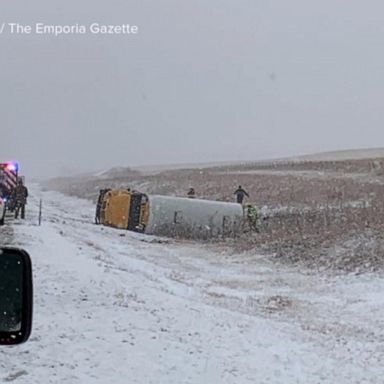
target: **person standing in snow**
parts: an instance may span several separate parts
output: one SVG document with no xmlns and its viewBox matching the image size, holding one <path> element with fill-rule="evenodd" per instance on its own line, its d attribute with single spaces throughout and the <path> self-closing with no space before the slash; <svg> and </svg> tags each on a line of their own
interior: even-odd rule
<svg viewBox="0 0 384 384">
<path fill-rule="evenodd" d="M 245 196 L 249 197 L 249 194 L 243 189 L 241 185 L 239 185 L 237 189 L 234 193 L 236 196 L 237 203 L 242 204 Z"/>
<path fill-rule="evenodd" d="M 250 204 L 248 204 L 246 210 L 246 215 L 250 231 L 254 231 L 258 233 L 259 233 L 258 225 L 258 215 L 256 207 Z"/>
<path fill-rule="evenodd" d="M 19 214 L 20 209 L 21 211 L 21 219 L 25 219 L 25 206 L 27 202 L 28 193 L 28 189 L 27 188 L 23 183 L 22 179 L 19 179 L 18 182 L 17 186 L 15 188 L 15 200 L 16 204 L 15 211 L 15 219 L 17 219 Z"/>
<path fill-rule="evenodd" d="M 196 193 L 195 192 L 194 188 L 192 187 L 191 186 L 187 194 L 188 199 L 189 198 L 195 198 Z"/>
</svg>

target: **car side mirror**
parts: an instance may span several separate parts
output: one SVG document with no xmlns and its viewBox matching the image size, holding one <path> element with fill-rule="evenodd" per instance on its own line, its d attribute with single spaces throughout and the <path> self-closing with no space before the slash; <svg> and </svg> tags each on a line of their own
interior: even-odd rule
<svg viewBox="0 0 384 384">
<path fill-rule="evenodd" d="M 29 337 L 31 331 L 32 321 L 33 293 L 32 272 L 31 259 L 27 252 L 23 250 L 14 248 L 0 248 L 0 345 L 8 345 L 19 344 L 26 341 Z"/>
</svg>

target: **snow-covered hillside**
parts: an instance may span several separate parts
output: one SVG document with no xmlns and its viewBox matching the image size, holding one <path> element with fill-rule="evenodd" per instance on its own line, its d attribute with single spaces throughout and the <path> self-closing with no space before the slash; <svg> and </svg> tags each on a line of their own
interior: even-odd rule
<svg viewBox="0 0 384 384">
<path fill-rule="evenodd" d="M 232 161 L 227 161 L 204 163 L 196 163 L 174 164 L 159 166 L 149 166 L 133 167 L 138 171 L 151 174 L 167 170 L 188 169 L 194 169 L 198 168 L 200 169 L 218 167 L 227 167 L 229 166 L 241 168 L 242 165 L 252 164 L 256 166 L 260 163 L 295 161 L 299 162 L 306 161 L 335 161 L 352 160 L 367 159 L 384 158 L 384 148 L 361 148 L 359 149 L 349 149 L 345 150 L 329 151 L 284 157 L 280 157 L 263 159 L 252 159 Z M 110 171 L 104 171 L 105 174 Z"/>
<path fill-rule="evenodd" d="M 299 161 L 331 161 L 352 160 L 365 159 L 384 158 L 384 148 L 368 148 L 366 149 L 355 149 L 334 151 L 330 151 L 299 156 L 295 156 L 288 159 L 288 160 Z"/>
<path fill-rule="evenodd" d="M 223 247 L 200 245 L 150 237 L 93 225 L 94 205 L 88 201 L 64 196 L 54 192 L 41 192 L 36 186 L 31 189 L 27 221 L 12 222 L 13 230 L 6 226 L 0 229 L 3 241 L 26 248 L 32 256 L 34 268 L 35 296 L 34 326 L 30 341 L 20 346 L 0 348 L 0 381 L 20 383 L 176 383 L 378 383 L 382 381 L 384 353 L 383 347 L 384 286 L 382 278 L 376 275 L 348 275 L 331 278 L 324 275 L 305 274 L 295 269 L 276 265 L 268 257 L 251 253 L 235 254 Z M 37 208 L 40 195 L 44 200 L 43 226 L 37 227 Z"/>
</svg>

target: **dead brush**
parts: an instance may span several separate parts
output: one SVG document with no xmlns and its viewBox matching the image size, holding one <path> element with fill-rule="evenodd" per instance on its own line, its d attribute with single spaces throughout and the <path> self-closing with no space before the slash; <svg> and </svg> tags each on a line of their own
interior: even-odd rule
<svg viewBox="0 0 384 384">
<path fill-rule="evenodd" d="M 262 225 L 260 234 L 241 236 L 236 244 L 239 250 L 259 250 L 271 252 L 279 261 L 305 265 L 312 268 L 323 269 L 344 270 L 349 272 L 376 271 L 384 268 L 384 204 L 379 199 L 369 204 L 358 206 L 350 206 L 343 200 L 339 206 L 327 205 L 315 209 L 299 210 L 282 214 L 278 214 L 269 218 L 267 222 Z"/>
</svg>

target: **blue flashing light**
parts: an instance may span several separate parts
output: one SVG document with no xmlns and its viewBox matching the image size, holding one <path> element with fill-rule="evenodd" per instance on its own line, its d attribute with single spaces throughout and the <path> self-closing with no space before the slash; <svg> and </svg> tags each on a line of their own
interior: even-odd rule
<svg viewBox="0 0 384 384">
<path fill-rule="evenodd" d="M 10 162 L 9 164 L 8 162 L 6 166 L 8 170 L 13 171 L 17 171 L 18 169 L 18 163 L 16 162 Z"/>
</svg>

